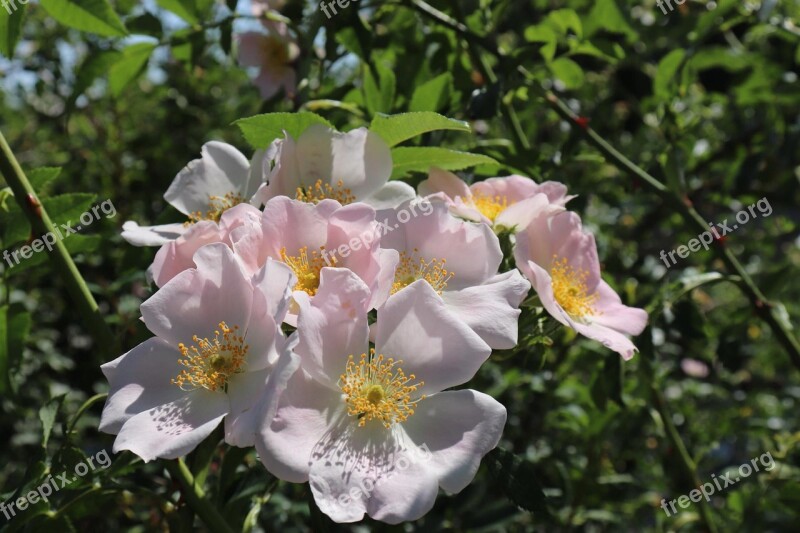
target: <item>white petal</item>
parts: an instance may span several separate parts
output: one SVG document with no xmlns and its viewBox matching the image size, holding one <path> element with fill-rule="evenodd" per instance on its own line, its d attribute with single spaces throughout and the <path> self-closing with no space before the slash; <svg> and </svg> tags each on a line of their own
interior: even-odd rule
<svg viewBox="0 0 800 533">
<path fill-rule="evenodd" d="M 160 246 L 177 238 L 185 232 L 188 228 L 181 223 L 177 223 L 153 226 L 139 226 L 136 222 L 130 221 L 126 221 L 123 225 L 123 229 L 121 236 L 129 243 L 135 246 Z"/>
<path fill-rule="evenodd" d="M 475 332 L 493 349 L 510 349 L 517 345 L 518 331 L 519 306 L 532 287 L 516 269 L 502 274 L 498 274 L 483 284 L 456 291 L 444 291 L 441 296 L 448 308 Z"/>
<path fill-rule="evenodd" d="M 346 416 L 345 405 L 342 393 L 334 391 L 316 381 L 300 369 L 289 380 L 286 389 L 281 395 L 274 418 L 259 417 L 260 426 L 256 439 L 255 445 L 262 462 L 270 473 L 283 480 L 298 483 L 307 482 L 312 450 L 328 431 L 333 421 Z"/>
<path fill-rule="evenodd" d="M 435 394 L 418 403 L 414 413 L 403 425 L 405 432 L 414 443 L 430 452 L 431 456 L 425 463 L 427 469 L 435 473 L 442 488 L 449 493 L 458 493 L 470 483 L 478 470 L 481 458 L 498 445 L 507 417 L 506 408 L 488 395 L 472 390 L 457 390 Z"/>
<path fill-rule="evenodd" d="M 114 434 L 118 433 L 124 423 L 131 417 L 145 410 L 176 400 L 186 394 L 178 386 L 171 383 L 172 379 L 178 376 L 184 367 L 178 363 L 180 356 L 177 346 L 173 346 L 161 339 L 156 337 L 147 340 L 113 361 L 104 364 L 101 368 L 109 383 L 109 395 L 103 410 L 99 430 Z"/>
<path fill-rule="evenodd" d="M 142 412 L 129 419 L 123 426 L 113 446 L 114 453 L 124 450 L 129 450 L 139 456 L 146 462 L 158 458 L 172 459 L 188 454 L 213 431 L 228 412 L 228 400 L 223 392 L 211 392 L 204 389 L 199 389 L 188 393 L 178 400 Z"/>
<path fill-rule="evenodd" d="M 225 143 L 213 141 L 203 145 L 201 158 L 192 161 L 180 171 L 163 197 L 177 209 L 187 215 L 199 211 L 203 213 L 209 211 L 210 196 L 224 196 L 229 193 L 246 195 L 250 176 L 249 162 L 236 148 Z"/>
<path fill-rule="evenodd" d="M 390 297 L 379 311 L 376 329 L 376 351 L 396 360 L 403 360 L 401 367 L 407 375 L 415 374 L 417 381 L 424 381 L 424 386 L 418 390 L 418 394 L 430 394 L 464 383 L 473 377 L 481 365 L 491 353 L 491 348 L 465 324 L 448 310 L 441 298 L 425 280 L 419 280 Z"/>
<path fill-rule="evenodd" d="M 361 200 L 377 210 L 384 209 L 393 209 L 399 206 L 404 202 L 416 198 L 416 194 L 413 188 L 406 183 L 399 181 L 390 181 L 377 191 Z"/>
</svg>

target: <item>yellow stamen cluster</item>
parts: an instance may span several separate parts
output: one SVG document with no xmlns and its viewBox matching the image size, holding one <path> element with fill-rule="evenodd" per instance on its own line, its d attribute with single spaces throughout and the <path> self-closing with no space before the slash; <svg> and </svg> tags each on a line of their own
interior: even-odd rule
<svg viewBox="0 0 800 533">
<path fill-rule="evenodd" d="M 181 342 L 178 347 L 183 357 L 178 362 L 189 370 L 182 370 L 178 376 L 170 382 L 187 391 L 204 388 L 213 392 L 226 388 L 228 380 L 231 376 L 239 372 L 244 364 L 246 355 L 249 349 L 242 336 L 237 335 L 238 325 L 230 329 L 224 321 L 219 323 L 219 330 L 214 331 L 215 337 L 211 341 L 207 338 L 200 339 L 197 335 L 193 336 L 194 346 L 188 347 Z"/>
<path fill-rule="evenodd" d="M 433 259 L 426 261 L 422 258 L 417 258 L 418 250 L 414 249 L 412 255 L 405 251 L 400 252 L 400 260 L 396 271 L 391 293 L 392 295 L 414 282 L 420 279 L 425 279 L 433 288 L 437 293 L 441 294 L 454 274 L 446 269 L 446 259 Z"/>
<path fill-rule="evenodd" d="M 218 222 L 225 211 L 244 202 L 244 198 L 240 194 L 231 192 L 223 196 L 209 195 L 209 210 L 204 214 L 200 211 L 193 212 L 189 216 L 189 220 L 183 224 L 188 226 L 204 220 L 208 220 Z"/>
<path fill-rule="evenodd" d="M 347 205 L 355 201 L 355 197 L 349 188 L 345 188 L 342 180 L 339 180 L 335 187 L 329 183 L 323 183 L 320 178 L 314 185 L 305 187 L 298 187 L 296 191 L 296 199 L 304 202 L 316 204 L 325 199 L 332 199 L 336 200 L 343 205 Z"/>
<path fill-rule="evenodd" d="M 336 258 L 333 255 L 327 256 L 329 260 L 325 261 L 324 251 L 324 247 L 319 248 L 322 252 L 314 250 L 309 254 L 307 245 L 298 250 L 298 254 L 294 256 L 289 256 L 286 252 L 286 247 L 282 248 L 280 252 L 281 256 L 281 260 L 291 268 L 297 278 L 297 282 L 294 289 L 306 292 L 311 296 L 315 295 L 320 283 L 320 273 L 322 268 L 328 266 L 335 267 L 337 262 Z"/>
<path fill-rule="evenodd" d="M 498 195 L 494 196 L 478 194 L 473 197 L 473 203 L 478 210 L 485 216 L 493 222 L 494 222 L 498 215 L 507 208 L 509 204 L 507 197 Z"/>
<path fill-rule="evenodd" d="M 588 271 L 573 268 L 564 257 L 560 259 L 554 255 L 550 271 L 554 295 L 557 302 L 570 316 L 578 318 L 597 314 L 594 308 L 597 298 L 597 294 L 588 292 L 586 281 L 589 275 Z"/>
<path fill-rule="evenodd" d="M 425 382 L 411 384 L 416 378 L 414 374 L 406 375 L 399 366 L 403 361 L 386 358 L 381 354 L 376 355 L 374 349 L 370 349 L 369 355 L 361 354 L 360 361 L 356 364 L 353 354 L 349 356 L 345 372 L 340 377 L 339 385 L 346 398 L 348 414 L 358 417 L 358 425 L 363 428 L 367 422 L 373 419 L 379 420 L 387 429 L 395 423 L 406 421 L 413 414 L 416 403 L 425 399 L 425 395 L 413 400 L 412 396 Z"/>
</svg>

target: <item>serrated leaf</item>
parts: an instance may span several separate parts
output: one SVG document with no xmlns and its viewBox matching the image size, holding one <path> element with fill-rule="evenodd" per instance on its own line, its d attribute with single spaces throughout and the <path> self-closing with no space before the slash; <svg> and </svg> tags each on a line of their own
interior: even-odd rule
<svg viewBox="0 0 800 533">
<path fill-rule="evenodd" d="M 453 89 L 453 75 L 447 72 L 432 79 L 421 85 L 414 92 L 409 107 L 411 112 L 429 111 L 434 112 L 439 110 L 445 106 L 449 100 Z"/>
<path fill-rule="evenodd" d="M 488 465 L 491 477 L 501 486 L 505 494 L 514 504 L 527 511 L 545 516 L 550 515 L 547 505 L 547 501 L 541 486 L 538 481 L 534 464 L 512 453 L 500 448 L 495 448 L 483 459 Z"/>
<path fill-rule="evenodd" d="M 28 179 L 32 187 L 40 197 L 43 189 L 52 181 L 57 178 L 61 171 L 61 167 L 38 167 L 40 168 L 33 169 L 27 172 Z"/>
<path fill-rule="evenodd" d="M 240 129 L 247 142 L 255 149 L 262 149 L 268 147 L 273 140 L 284 137 L 284 130 L 295 139 L 312 124 L 321 124 L 330 128 L 334 128 L 327 120 L 316 114 L 308 112 L 298 113 L 269 113 L 241 119 L 234 122 Z"/>
<path fill-rule="evenodd" d="M 65 246 L 68 252 L 73 256 L 80 253 L 88 253 L 97 249 L 100 245 L 102 241 L 102 237 L 98 235 L 71 235 L 63 240 Z M 36 267 L 46 262 L 48 258 L 49 253 L 45 247 L 41 252 L 35 252 L 30 258 L 22 260 L 19 265 L 9 271 L 9 277 L 13 276 L 30 268 Z"/>
<path fill-rule="evenodd" d="M 9 13 L 7 9 L 0 9 L 0 54 L 10 59 L 13 55 L 17 43 L 21 35 L 22 24 L 26 6 L 17 1 L 16 8 Z"/>
<path fill-rule="evenodd" d="M 435 166 L 447 170 L 460 170 L 482 164 L 498 164 L 495 160 L 485 155 L 462 152 L 436 147 L 401 147 L 392 149 L 392 156 L 394 164 L 392 179 L 402 178 L 411 172 L 420 172 L 427 173 L 431 167 Z"/>
<path fill-rule="evenodd" d="M 152 52 L 157 46 L 155 43 L 137 43 L 127 47 L 121 52 L 121 56 L 116 62 L 112 64 L 109 70 L 109 87 L 113 96 L 118 97 L 126 86 L 136 78 L 146 66 Z"/>
<path fill-rule="evenodd" d="M 79 220 L 80 216 L 89 209 L 98 196 L 96 194 L 88 193 L 70 193 L 62 195 L 42 199 L 42 204 L 52 220 L 53 224 L 64 224 L 71 222 L 74 228 L 81 224 Z"/>
<path fill-rule="evenodd" d="M 79 30 L 110 37 L 119 37 L 127 35 L 127 30 L 107 0 L 41 0 L 40 4 L 53 18 L 65 25 Z"/>
<path fill-rule="evenodd" d="M 431 131 L 444 130 L 453 130 L 467 132 L 471 132 L 471 128 L 467 122 L 451 119 L 432 112 L 413 112 L 387 116 L 377 114 L 370 125 L 369 129 L 380 136 L 390 147 L 396 146 L 404 141 Z"/>
<path fill-rule="evenodd" d="M 377 81 L 370 69 L 365 67 L 364 84 L 364 98 L 367 110 L 370 114 L 374 115 L 378 113 L 387 113 L 391 112 L 394 101 L 396 86 L 396 79 L 393 71 L 379 63 L 376 67 L 378 75 Z"/>
<path fill-rule="evenodd" d="M 127 27 L 131 33 L 147 35 L 159 38 L 163 35 L 163 28 L 161 22 L 157 17 L 150 13 L 145 12 L 145 13 L 136 17 L 127 20 Z"/>
</svg>

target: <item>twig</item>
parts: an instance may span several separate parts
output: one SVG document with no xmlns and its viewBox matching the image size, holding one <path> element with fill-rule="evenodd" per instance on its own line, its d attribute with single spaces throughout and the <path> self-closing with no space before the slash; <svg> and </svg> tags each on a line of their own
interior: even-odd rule
<svg viewBox="0 0 800 533">
<path fill-rule="evenodd" d="M 179 480 L 184 489 L 182 493 L 188 505 L 201 519 L 212 532 L 233 533 L 226 520 L 212 504 L 205 498 L 205 494 L 202 487 L 195 483 L 195 479 L 182 458 L 175 461 L 164 461 L 165 466 L 170 473 L 172 477 Z"/>
</svg>

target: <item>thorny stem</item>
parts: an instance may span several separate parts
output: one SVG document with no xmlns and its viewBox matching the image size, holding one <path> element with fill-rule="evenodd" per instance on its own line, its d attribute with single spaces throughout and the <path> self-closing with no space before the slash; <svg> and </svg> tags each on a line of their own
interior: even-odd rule
<svg viewBox="0 0 800 533">
<path fill-rule="evenodd" d="M 61 274 L 67 290 L 76 305 L 77 313 L 82 316 L 95 341 L 96 345 L 101 351 L 110 353 L 116 345 L 116 341 L 109 327 L 101 316 L 98 306 L 85 281 L 82 277 L 61 239 L 56 239 L 53 250 L 48 254 L 57 272 Z M 0 171 L 13 192 L 15 199 L 29 220 L 35 235 L 59 234 L 44 207 L 41 203 L 1 131 L 0 133 Z"/>
</svg>

